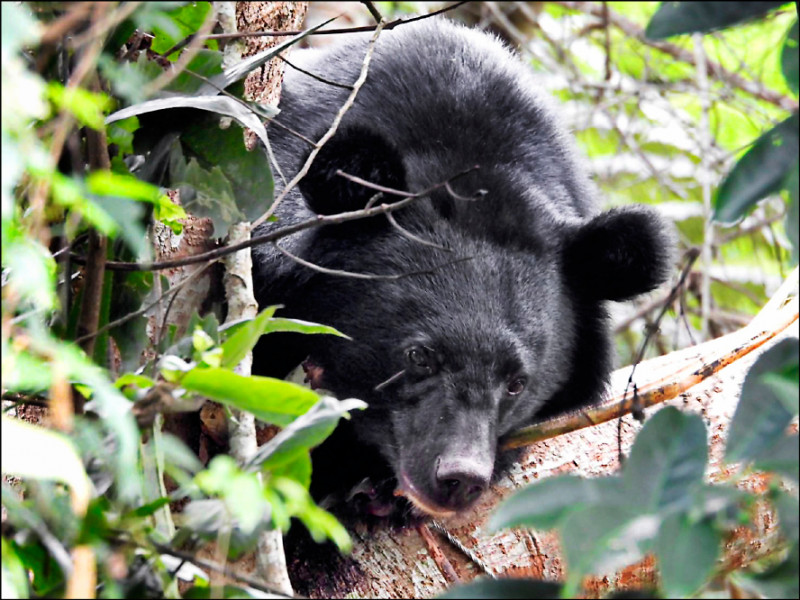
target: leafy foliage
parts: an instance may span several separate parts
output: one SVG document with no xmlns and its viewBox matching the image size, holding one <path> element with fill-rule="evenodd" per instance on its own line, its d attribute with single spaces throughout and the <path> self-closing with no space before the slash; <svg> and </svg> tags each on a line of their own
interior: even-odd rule
<svg viewBox="0 0 800 600">
<path fill-rule="evenodd" d="M 328 326 L 275 317 L 273 306 L 252 319 L 221 329 L 214 312 L 192 318 L 184 331 L 168 326 L 155 340 L 145 335 L 144 309 L 160 291 L 173 292 L 165 278 L 134 272 L 107 272 L 101 282 L 99 320 L 93 353 L 79 329 L 86 287 L 74 279 L 75 266 L 62 260 L 72 252 L 85 254 L 87 241 L 95 231 L 111 239 L 105 254 L 112 260 L 151 260 L 154 221 L 179 235 L 187 214 L 211 216 L 220 238 L 232 222 L 255 219 L 272 201 L 272 176 L 263 148 L 247 152 L 241 126 L 219 129 L 219 115 L 230 115 L 266 139 L 263 120 L 277 111 L 245 103 L 239 89 L 219 93 L 306 35 L 297 36 L 225 73 L 216 41 L 208 41 L 160 91 L 167 61 L 175 66 L 183 51 L 166 53 L 213 18 L 211 3 L 160 2 L 125 5 L 4 4 L 2 8 L 3 148 L 2 209 L 3 394 L 10 410 L 22 414 L 28 402 L 44 403 L 60 432 L 3 415 L 3 474 L 17 478 L 13 487 L 4 483 L 3 597 L 62 596 L 82 581 L 92 593 L 91 570 L 75 567 L 79 550 L 98 565 L 98 586 L 105 597 L 178 596 L 174 553 L 193 550 L 200 540 L 215 540 L 226 559 L 253 549 L 262 531 L 287 528 L 296 517 L 319 542 L 328 538 L 345 551 L 351 544 L 345 528 L 310 498 L 311 450 L 328 436 L 341 418 L 365 405 L 356 399 L 339 401 L 289 382 L 233 372 L 260 337 L 274 331 L 342 335 Z M 162 410 L 206 397 L 285 428 L 245 466 L 222 454 L 203 464 L 182 439 L 163 430 Z M 61 19 L 100 42 L 94 55 L 40 36 Z M 195 568 L 196 586 L 187 596 L 209 595 L 208 573 Z M 182 207 L 168 198 L 165 187 L 181 188 Z M 88 153 L 90 130 L 98 131 L 102 145 Z M 177 529 L 172 519 L 176 501 L 184 504 Z M 69 70 L 84 57 L 82 80 Z M 105 15 L 113 27 L 87 27 Z M 110 94 L 91 84 L 99 73 Z M 195 119 L 197 109 L 215 114 L 214 119 Z M 28 68 L 37 51 L 41 50 L 39 70 Z M 95 155 L 108 154 L 107 165 Z"/>
</svg>

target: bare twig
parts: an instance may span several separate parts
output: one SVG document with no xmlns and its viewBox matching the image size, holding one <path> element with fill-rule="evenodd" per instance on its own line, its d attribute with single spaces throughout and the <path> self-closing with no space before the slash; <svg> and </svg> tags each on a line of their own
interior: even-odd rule
<svg viewBox="0 0 800 600">
<path fill-rule="evenodd" d="M 283 248 L 277 241 L 273 245 L 282 253 L 292 260 L 315 271 L 325 274 L 356 279 L 373 280 L 397 280 L 412 276 L 423 275 L 432 275 L 441 268 L 469 260 L 475 258 L 471 256 L 463 257 L 442 263 L 430 269 L 391 274 L 383 274 L 361 273 L 327 268 L 307 261 Z"/>
<path fill-rule="evenodd" d="M 314 160 L 321 149 L 330 138 L 335 134 L 342 119 L 354 102 L 359 90 L 366 80 L 368 70 L 375 44 L 383 28 L 383 23 L 379 23 L 375 30 L 373 35 L 369 42 L 362 64 L 361 70 L 350 94 L 337 113 L 329 129 L 318 142 L 307 158 L 303 166 L 295 176 L 284 188 L 266 212 L 253 222 L 253 230 L 271 217 L 284 199 L 308 172 Z"/>
<path fill-rule="evenodd" d="M 196 556 L 190 553 L 174 549 L 166 545 L 150 540 L 151 545 L 160 553 L 175 557 L 187 562 L 194 564 L 203 569 L 221 574 L 225 576 L 245 584 L 259 591 L 281 597 L 292 598 L 296 596 L 288 595 L 281 591 L 264 585 L 261 581 L 255 578 L 240 574 L 230 567 L 226 565 L 222 565 Z"/>
<path fill-rule="evenodd" d="M 410 204 L 470 172 L 474 171 L 478 167 L 472 167 L 455 175 L 447 181 L 436 184 L 428 188 L 392 204 L 383 204 L 367 209 L 345 212 L 334 215 L 319 215 L 311 219 L 258 236 L 254 237 L 247 241 L 219 248 L 203 253 L 188 257 L 165 261 L 146 263 L 139 263 L 112 261 L 106 262 L 106 268 L 110 270 L 129 271 L 153 271 L 185 266 L 218 258 L 245 248 L 275 241 L 297 232 L 324 225 L 337 224 L 388 213 L 404 208 Z M 85 264 L 86 258 L 75 254 L 68 255 L 77 263 Z M 391 190 L 391 193 L 409 194 L 398 190 Z"/>
<path fill-rule="evenodd" d="M 402 235 L 420 244 L 440 250 L 448 252 L 453 252 L 450 248 L 435 243 L 420 237 L 407 230 L 400 225 L 399 224 L 391 213 L 386 213 L 386 216 L 390 224 Z"/>
<path fill-rule="evenodd" d="M 372 1 L 368 0 L 362 0 L 362 4 L 364 4 L 378 25 L 383 19 L 383 17 L 378 9 Z"/>
<path fill-rule="evenodd" d="M 121 325 L 139 316 L 147 313 L 169 296 L 174 294 L 190 281 L 214 264 L 217 260 L 212 260 L 194 271 L 178 283 L 162 294 L 155 301 L 144 307 L 134 312 L 125 315 L 113 321 L 98 329 L 94 332 L 78 338 L 73 341 L 79 344 L 88 339 L 96 336 Z M 164 320 L 168 311 L 169 310 L 165 311 Z M 162 330 L 164 326 L 162 323 Z"/>
<path fill-rule="evenodd" d="M 306 75 L 322 83 L 335 87 L 351 90 L 353 89 L 353 85 L 336 82 L 322 77 L 298 66 L 279 54 L 278 57 L 293 69 Z"/>
</svg>

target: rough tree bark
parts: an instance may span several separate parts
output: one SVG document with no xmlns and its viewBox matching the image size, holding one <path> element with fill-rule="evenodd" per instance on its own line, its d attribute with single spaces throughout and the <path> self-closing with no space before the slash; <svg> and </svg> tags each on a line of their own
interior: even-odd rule
<svg viewBox="0 0 800 600">
<path fill-rule="evenodd" d="M 532 444 L 511 471 L 495 484 L 475 508 L 468 513 L 441 523 L 498 576 L 563 580 L 564 564 L 556 534 L 518 529 L 491 535 L 484 530 L 489 515 L 502 499 L 529 482 L 569 472 L 591 477 L 609 475 L 618 469 L 618 422 L 614 420 Z M 435 532 L 410 528 L 402 530 L 353 531 L 354 549 L 350 558 L 334 558 L 332 564 L 320 566 L 318 555 L 290 565 L 296 583 L 305 580 L 306 587 L 297 591 L 312 597 L 346 597 L 423 598 L 440 594 L 452 584 L 453 574 L 463 583 L 479 575 L 477 567 Z M 757 317 L 752 325 L 725 337 L 638 364 L 635 380 L 640 383 L 662 379 L 665 372 L 677 372 L 689 360 L 739 346 L 761 331 L 768 331 L 766 343 L 675 398 L 645 411 L 648 417 L 665 405 L 702 415 L 709 433 L 710 454 L 707 478 L 711 483 L 726 481 L 733 469 L 722 462 L 726 434 L 746 373 L 761 353 L 785 337 L 798 336 L 797 297 L 790 303 Z M 739 528 L 726 544 L 726 564 L 740 566 L 769 553 L 778 535 L 773 515 L 764 506 L 754 519 L 755 529 Z M 620 571 L 586 579 L 584 583 L 587 597 L 599 597 L 615 589 L 635 589 L 656 582 L 655 560 L 649 557 Z M 641 425 L 630 414 L 622 418 L 622 450 L 627 453 Z M 630 374 L 630 366 L 613 373 L 610 394 L 622 393 Z M 751 476 L 742 485 L 755 492 L 764 492 L 765 484 L 760 476 Z"/>
</svg>

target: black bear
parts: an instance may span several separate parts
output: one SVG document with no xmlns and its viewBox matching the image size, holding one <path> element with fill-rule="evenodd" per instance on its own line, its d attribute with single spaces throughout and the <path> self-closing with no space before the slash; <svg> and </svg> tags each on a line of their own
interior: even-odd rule
<svg viewBox="0 0 800 600">
<path fill-rule="evenodd" d="M 321 150 L 307 175 L 277 208 L 278 221 L 266 224 L 258 234 L 315 217 L 364 208 L 377 191 L 338 174 L 338 170 L 393 190 L 427 193 L 391 214 L 308 229 L 254 250 L 254 272 L 260 305 L 284 304 L 279 314 L 332 325 L 353 339 L 330 336 L 268 336 L 257 350 L 256 363 L 262 373 L 282 376 L 303 360 L 312 383 L 339 396 L 364 399 L 370 407 L 351 416 L 314 454 L 313 493 L 328 506 L 337 502 L 374 515 L 397 514 L 397 495 L 411 501 L 412 511 L 439 517 L 465 509 L 487 488 L 497 468 L 499 440 L 536 420 L 598 401 L 613 361 L 605 300 L 623 300 L 652 289 L 667 279 L 672 263 L 672 229 L 651 209 L 634 205 L 599 213 L 596 191 L 530 70 L 492 36 L 436 18 L 384 31 L 377 40 L 366 80 L 334 136 Z M 361 69 L 369 37 L 355 36 L 326 48 L 295 53 L 292 61 L 325 81 L 288 69 L 277 122 L 269 127 L 272 147 L 287 181 L 299 171 L 312 149 L 307 140 L 320 140 L 352 90 L 329 82 L 352 86 Z M 396 202 L 403 196 L 386 191 L 376 204 Z"/>
</svg>

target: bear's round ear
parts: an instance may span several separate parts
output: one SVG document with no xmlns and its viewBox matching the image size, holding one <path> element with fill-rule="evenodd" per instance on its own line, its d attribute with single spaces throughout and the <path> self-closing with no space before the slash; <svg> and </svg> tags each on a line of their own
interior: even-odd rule
<svg viewBox="0 0 800 600">
<path fill-rule="evenodd" d="M 378 191 L 336 174 L 337 169 L 375 184 L 404 191 L 406 187 L 405 172 L 400 154 L 392 144 L 381 135 L 362 127 L 349 127 L 340 130 L 325 144 L 315 158 L 306 176 L 298 184 L 309 208 L 319 214 L 328 215 L 362 209 Z M 397 200 L 397 195 L 385 195 L 383 202 Z"/>
<path fill-rule="evenodd" d="M 674 263 L 675 244 L 673 227 L 652 209 L 644 206 L 626 206 L 600 214 L 568 234 L 564 248 L 564 265 L 567 282 L 584 298 L 599 300 L 625 300 L 655 288 L 667 279 Z"/>
</svg>

